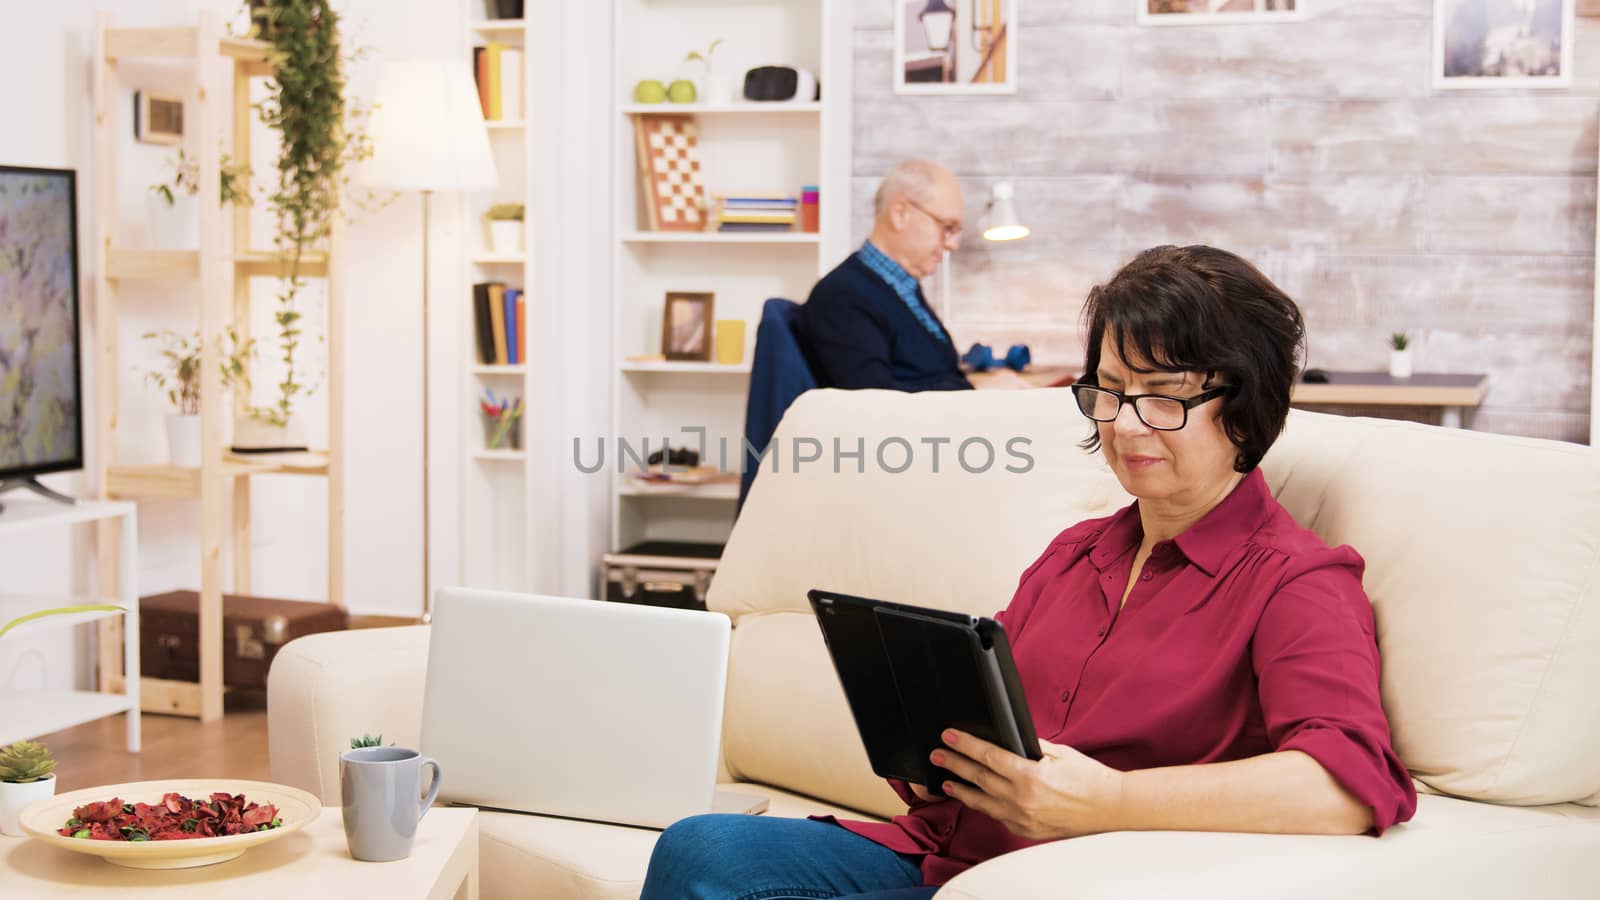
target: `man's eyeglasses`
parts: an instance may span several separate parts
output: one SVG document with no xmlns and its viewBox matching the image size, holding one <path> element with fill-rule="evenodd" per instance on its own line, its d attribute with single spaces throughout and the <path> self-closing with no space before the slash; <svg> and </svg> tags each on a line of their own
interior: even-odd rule
<svg viewBox="0 0 1600 900">
<path fill-rule="evenodd" d="M 943 239 L 952 240 L 960 236 L 962 229 L 962 223 L 959 219 L 952 221 L 941 218 L 914 201 L 907 199 L 907 203 L 927 216 L 941 227 Z"/>
<path fill-rule="evenodd" d="M 1116 419 L 1123 405 L 1131 403 L 1138 419 L 1151 429 L 1162 431 L 1174 431 L 1182 429 L 1186 424 L 1188 411 L 1225 394 L 1230 386 L 1226 385 L 1214 387 L 1192 398 L 1186 399 L 1157 394 L 1126 395 L 1116 391 L 1092 385 L 1080 383 L 1072 386 L 1080 411 L 1086 417 L 1097 422 L 1110 422 Z"/>
</svg>

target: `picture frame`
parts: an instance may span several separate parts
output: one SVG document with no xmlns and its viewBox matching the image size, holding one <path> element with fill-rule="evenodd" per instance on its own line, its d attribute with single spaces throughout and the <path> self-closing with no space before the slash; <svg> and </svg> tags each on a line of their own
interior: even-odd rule
<svg viewBox="0 0 1600 900">
<path fill-rule="evenodd" d="M 1181 26 L 1292 22 L 1304 19 L 1307 0 L 1133 0 L 1137 9 L 1137 20 L 1141 25 L 1162 26 Z"/>
<path fill-rule="evenodd" d="M 665 296 L 662 332 L 662 356 L 669 361 L 687 361 L 710 362 L 713 354 L 714 294 L 709 292 L 668 292 Z"/>
<path fill-rule="evenodd" d="M 134 127 L 136 140 L 143 143 L 162 145 L 175 145 L 182 142 L 184 131 L 184 103 L 182 98 L 136 90 L 134 94 Z"/>
<path fill-rule="evenodd" d="M 1017 0 L 890 0 L 894 5 L 894 56 L 892 72 L 895 94 L 926 94 L 973 95 L 1016 93 L 1019 52 Z"/>
<path fill-rule="evenodd" d="M 1551 88 L 1558 89 L 1571 87 L 1574 64 L 1575 0 L 1434 0 L 1432 84 L 1438 90 Z"/>
</svg>

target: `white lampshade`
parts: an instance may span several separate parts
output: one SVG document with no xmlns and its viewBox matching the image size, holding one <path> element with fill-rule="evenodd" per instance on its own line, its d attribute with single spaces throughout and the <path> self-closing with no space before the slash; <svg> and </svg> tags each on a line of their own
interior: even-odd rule
<svg viewBox="0 0 1600 900">
<path fill-rule="evenodd" d="M 942 0 L 929 0 L 925 8 L 919 13 L 918 18 L 923 28 L 927 45 L 931 51 L 940 52 L 946 51 L 950 44 L 956 12 Z"/>
<path fill-rule="evenodd" d="M 368 126 L 374 153 L 361 166 L 356 181 L 364 186 L 397 190 L 485 190 L 496 186 L 497 176 L 479 96 L 466 62 L 449 60 L 409 60 L 385 62 L 380 68 L 374 109 Z"/>
<path fill-rule="evenodd" d="M 1020 222 L 1013 203 L 1014 189 L 1010 182 L 998 182 L 991 188 L 991 200 L 982 225 L 984 239 L 991 241 L 1010 241 L 1025 238 L 1031 234 L 1031 229 Z"/>
</svg>

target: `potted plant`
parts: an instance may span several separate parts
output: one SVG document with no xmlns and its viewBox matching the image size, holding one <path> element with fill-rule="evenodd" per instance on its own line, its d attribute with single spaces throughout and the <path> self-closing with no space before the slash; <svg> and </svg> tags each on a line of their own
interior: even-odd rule
<svg viewBox="0 0 1600 900">
<path fill-rule="evenodd" d="M 719 38 L 712 41 L 708 48 L 703 54 L 696 50 L 691 50 L 685 57 L 685 64 L 696 61 L 704 65 L 699 94 L 705 103 L 716 105 L 732 103 L 733 92 L 730 80 L 719 76 L 713 61 L 714 52 L 723 41 Z"/>
<path fill-rule="evenodd" d="M 154 247 L 168 249 L 193 249 L 199 247 L 199 219 L 196 199 L 199 189 L 199 167 L 180 147 L 176 159 L 166 162 L 174 174 L 168 179 L 150 186 L 146 204 Z M 224 206 L 233 204 L 250 205 L 249 166 L 233 163 L 227 153 L 221 156 L 220 186 L 220 201 Z"/>
<path fill-rule="evenodd" d="M 524 205 L 519 203 L 498 203 L 490 207 L 485 214 L 489 227 L 490 247 L 492 254 L 503 255 L 514 255 L 522 252 L 525 210 Z"/>
<path fill-rule="evenodd" d="M 166 430 L 170 465 L 193 468 L 202 464 L 201 441 L 200 396 L 201 347 L 199 334 L 187 337 L 168 331 L 145 333 L 144 339 L 159 342 L 162 365 L 146 371 L 146 378 L 166 395 L 174 411 L 167 416 Z M 223 352 L 222 377 L 224 389 L 248 388 L 247 361 L 253 353 L 253 341 L 241 342 L 236 330 L 231 327 L 225 332 L 229 345 Z"/>
<path fill-rule="evenodd" d="M 275 245 L 286 263 L 274 315 L 283 370 L 274 401 L 266 406 L 249 406 L 247 414 L 235 420 L 234 449 L 304 449 L 304 429 L 293 409 L 297 398 L 314 392 L 316 385 L 304 375 L 299 354 L 303 329 L 300 301 L 306 284 L 303 272 L 306 257 L 325 243 L 340 208 L 342 188 L 348 183 L 347 164 L 369 157 L 372 145 L 362 126 L 365 109 L 347 108 L 339 18 L 328 0 L 261 0 L 252 6 L 253 31 L 272 43 L 275 68 L 268 97 L 258 106 L 263 121 L 280 134 L 275 181 L 269 195 L 275 222 Z"/>
<path fill-rule="evenodd" d="M 1391 349 L 1389 361 L 1389 374 L 1395 378 L 1409 378 L 1413 373 L 1411 338 L 1406 332 L 1396 332 L 1391 335 L 1390 341 Z"/>
<path fill-rule="evenodd" d="M 18 825 L 18 816 L 30 804 L 53 796 L 55 792 L 54 760 L 43 744 L 22 740 L 0 749 L 0 833 L 20 837 L 25 836 Z"/>
</svg>

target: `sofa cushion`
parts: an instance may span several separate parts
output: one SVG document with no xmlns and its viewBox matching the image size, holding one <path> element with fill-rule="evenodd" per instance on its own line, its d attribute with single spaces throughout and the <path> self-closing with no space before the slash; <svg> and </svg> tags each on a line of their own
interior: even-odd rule
<svg viewBox="0 0 1600 900">
<path fill-rule="evenodd" d="M 790 407 L 773 438 L 781 463 L 777 472 L 764 463 L 728 542 L 708 596 L 710 607 L 737 617 L 748 612 L 782 610 L 809 611 L 805 592 L 814 587 L 989 616 L 1008 605 L 1022 571 L 1060 530 L 1083 519 L 1109 513 L 1130 501 L 1101 459 L 1075 446 L 1089 431 L 1066 388 L 1008 392 L 810 391 Z M 982 469 L 986 456 L 983 441 L 994 450 L 994 463 L 976 474 L 961 466 L 961 446 L 969 467 Z M 845 455 L 863 449 L 862 474 L 854 458 L 842 456 L 834 471 L 835 443 Z M 797 464 L 796 446 L 804 454 L 820 448 L 822 460 Z M 910 449 L 910 466 L 894 474 Z"/>
<path fill-rule="evenodd" d="M 775 612 L 745 616 L 734 631 L 725 714 L 723 757 L 732 778 L 804 791 L 809 795 L 888 818 L 905 812 L 905 804 L 871 768 L 814 617 L 808 613 Z"/>
<path fill-rule="evenodd" d="M 939 900 L 1050 900 L 1069 895 L 1075 900 L 1122 900 L 1157 897 L 1190 900 L 1275 900 L 1289 895 L 1301 900 L 1344 900 L 1348 898 L 1451 898 L 1455 900 L 1501 900 L 1508 897 L 1594 898 L 1600 875 L 1600 813 L 1569 805 L 1531 809 L 1517 809 L 1435 796 L 1421 796 L 1415 819 L 1386 833 L 1385 837 L 1157 832 L 1108 833 L 1046 844 L 1010 853 L 958 875 L 938 893 Z"/>
<path fill-rule="evenodd" d="M 639 894 L 653 847 L 661 831 L 532 815 L 485 811 L 480 814 L 480 864 L 483 896 L 498 898 L 635 898 Z M 795 817 L 824 814 L 861 818 L 859 814 L 803 796 L 779 791 L 765 785 L 731 785 L 727 788 L 769 798 L 768 816 Z"/>
</svg>

